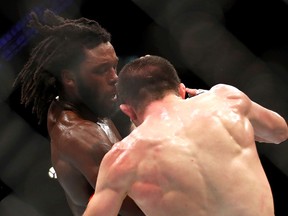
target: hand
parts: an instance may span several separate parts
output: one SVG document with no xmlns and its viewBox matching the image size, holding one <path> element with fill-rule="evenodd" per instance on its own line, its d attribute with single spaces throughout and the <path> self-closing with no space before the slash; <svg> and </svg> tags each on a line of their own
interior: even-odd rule
<svg viewBox="0 0 288 216">
<path fill-rule="evenodd" d="M 188 94 L 188 98 L 191 97 L 198 95 L 197 94 L 197 89 L 193 89 L 185 87 L 187 88 L 185 89 L 187 94 Z"/>
<path fill-rule="evenodd" d="M 186 91 L 188 95 L 188 97 L 192 97 L 206 92 L 209 90 L 200 89 L 196 89 L 186 88 Z"/>
</svg>

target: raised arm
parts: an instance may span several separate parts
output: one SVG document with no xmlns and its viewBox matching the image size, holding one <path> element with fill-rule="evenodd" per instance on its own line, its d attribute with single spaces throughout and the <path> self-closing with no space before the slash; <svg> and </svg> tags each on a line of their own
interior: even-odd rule
<svg viewBox="0 0 288 216">
<path fill-rule="evenodd" d="M 100 166 L 99 173 L 96 185 L 95 192 L 93 196 L 89 202 L 83 216 L 117 216 L 121 208 L 123 202 L 126 197 L 127 193 L 127 186 L 128 184 L 122 176 L 121 173 L 121 167 L 117 167 L 117 161 L 118 153 L 112 150 L 108 153 L 107 153 L 103 159 Z M 135 216 L 139 214 L 134 213 Z"/>
<path fill-rule="evenodd" d="M 287 124 L 284 118 L 277 113 L 262 106 L 254 102 L 244 93 L 238 89 L 232 86 L 223 84 L 219 84 L 212 87 L 211 90 L 216 92 L 221 95 L 222 98 L 227 98 L 229 101 L 231 107 L 237 109 L 240 115 L 246 116 L 252 124 L 254 131 L 255 141 L 261 142 L 272 143 L 277 144 L 287 140 L 288 135 L 288 131 Z"/>
<path fill-rule="evenodd" d="M 251 107 L 248 114 L 248 117 L 254 129 L 255 139 L 256 141 L 261 142 L 273 143 L 278 144 L 286 140 L 287 140 L 288 134 L 288 128 L 285 119 L 275 112 L 263 107 L 260 105 L 254 102 L 252 102 Z"/>
</svg>

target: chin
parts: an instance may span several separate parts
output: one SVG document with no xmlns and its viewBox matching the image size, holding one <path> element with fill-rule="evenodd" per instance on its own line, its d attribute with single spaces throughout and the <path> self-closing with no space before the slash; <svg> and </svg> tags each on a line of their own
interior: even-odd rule
<svg viewBox="0 0 288 216">
<path fill-rule="evenodd" d="M 115 103 L 115 106 L 106 107 L 106 108 L 99 110 L 98 115 L 99 113 L 99 117 L 110 117 L 114 115 L 117 111 L 117 107 Z"/>
</svg>

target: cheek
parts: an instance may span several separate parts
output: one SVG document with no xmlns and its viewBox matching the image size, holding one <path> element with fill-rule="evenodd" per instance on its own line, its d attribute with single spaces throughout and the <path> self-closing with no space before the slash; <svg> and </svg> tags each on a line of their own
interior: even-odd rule
<svg viewBox="0 0 288 216">
<path fill-rule="evenodd" d="M 105 79 L 101 78 L 103 79 L 98 78 L 94 78 L 89 80 L 86 82 L 86 87 L 90 89 L 90 91 L 97 93 L 97 92 L 101 93 L 101 91 L 103 91 L 108 87 L 106 87 L 107 85 L 105 81 Z"/>
<path fill-rule="evenodd" d="M 105 76 L 94 76 L 87 80 L 87 83 L 90 84 L 88 85 L 92 87 L 93 86 L 96 88 L 95 86 L 99 86 L 104 87 L 108 85 L 107 80 Z"/>
<path fill-rule="evenodd" d="M 86 80 L 82 80 L 77 83 L 79 94 L 83 97 L 89 97 L 89 99 L 96 96 L 95 100 L 97 97 L 98 99 L 98 95 L 100 92 L 100 90 L 102 87 L 100 82 L 93 80 L 86 81 L 88 80 Z"/>
<path fill-rule="evenodd" d="M 105 76 L 101 76 L 93 75 L 95 76 L 84 77 L 87 79 L 79 80 L 78 84 L 80 84 L 78 86 L 82 96 L 85 96 L 90 98 L 88 99 L 93 99 L 93 101 L 97 101 L 99 102 L 106 99 L 106 92 L 109 91 L 109 87 L 110 88 L 106 80 L 106 78 Z"/>
</svg>

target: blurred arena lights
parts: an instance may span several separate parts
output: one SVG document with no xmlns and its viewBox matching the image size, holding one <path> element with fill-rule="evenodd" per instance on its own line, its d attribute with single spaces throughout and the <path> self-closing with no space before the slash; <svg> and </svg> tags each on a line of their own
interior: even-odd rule
<svg viewBox="0 0 288 216">
<path fill-rule="evenodd" d="M 8 61 L 12 59 L 25 45 L 27 45 L 30 39 L 38 33 L 28 27 L 27 26 L 30 12 L 34 10 L 37 14 L 41 15 L 45 9 L 49 9 L 57 14 L 63 11 L 73 4 L 75 0 L 45 0 L 40 2 L 36 5 L 28 12 L 8 31 L 0 38 L 0 69 L 2 66 L 1 61 Z"/>
</svg>

